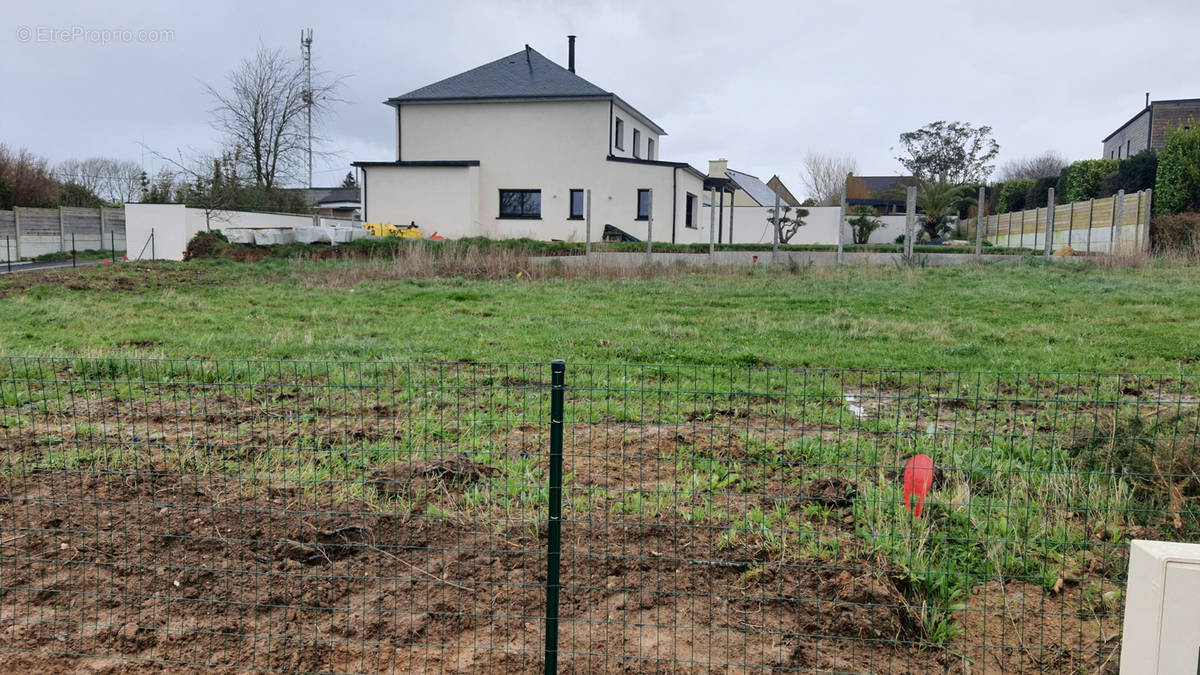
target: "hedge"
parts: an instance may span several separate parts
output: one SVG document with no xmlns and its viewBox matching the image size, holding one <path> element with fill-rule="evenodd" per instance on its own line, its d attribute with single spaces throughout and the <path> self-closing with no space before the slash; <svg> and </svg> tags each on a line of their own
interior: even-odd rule
<svg viewBox="0 0 1200 675">
<path fill-rule="evenodd" d="M 1154 197 L 1155 212 L 1159 214 L 1171 214 L 1200 211 L 1200 125 L 1193 128 L 1181 127 L 1168 131 L 1165 145 L 1158 157 L 1157 178 Z"/>
</svg>

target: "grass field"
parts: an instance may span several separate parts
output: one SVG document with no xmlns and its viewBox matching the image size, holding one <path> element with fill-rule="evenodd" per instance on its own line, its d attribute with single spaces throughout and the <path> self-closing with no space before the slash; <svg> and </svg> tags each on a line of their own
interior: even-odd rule
<svg viewBox="0 0 1200 675">
<path fill-rule="evenodd" d="M 0 352 L 24 356 L 161 357 L 168 361 L 14 358 L 0 362 L 0 473 L 10 488 L 3 510 L 12 562 L 10 615 L 36 617 L 12 635 L 43 650 L 291 670 L 449 669 L 536 669 L 540 634 L 520 617 L 540 617 L 548 471 L 547 360 L 567 359 L 564 660 L 579 671 L 676 672 L 728 667 L 862 672 L 1111 671 L 1119 645 L 1125 554 L 1130 537 L 1191 540 L 1200 529 L 1200 482 L 1196 474 L 1200 271 L 1165 263 L 1132 270 L 1024 261 L 987 267 L 734 270 L 700 273 L 670 268 L 594 277 L 509 259 L 477 265 L 412 260 L 155 263 L 0 277 Z M 903 507 L 899 468 L 918 451 L 934 458 L 938 471 L 923 520 Z M 337 637 L 307 651 L 306 627 Z M 95 590 L 119 579 L 115 620 L 113 596 Z M 1124 377 L 1079 374 L 1115 371 L 1162 374 Z M 304 646 L 291 662 L 280 643 Z"/>
<path fill-rule="evenodd" d="M 404 278 L 404 270 L 388 263 L 324 261 L 244 264 L 213 262 L 134 264 L 0 278 L 0 353 L 53 355 L 469 361 L 545 361 L 555 358 L 586 362 L 710 364 L 872 368 L 1194 373 L 1200 371 L 1200 269 L 1168 264 L 1139 269 L 1105 269 L 1088 265 L 1020 264 L 932 269 L 753 270 L 716 274 L 670 274 L 629 278 L 557 278 L 513 267 L 505 278 Z"/>
</svg>

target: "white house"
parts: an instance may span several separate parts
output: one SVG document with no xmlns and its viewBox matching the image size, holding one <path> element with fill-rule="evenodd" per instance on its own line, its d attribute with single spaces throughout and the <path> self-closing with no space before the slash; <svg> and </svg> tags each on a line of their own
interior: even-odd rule
<svg viewBox="0 0 1200 675">
<path fill-rule="evenodd" d="M 576 75 L 574 65 L 574 37 L 570 37 L 569 65 L 565 69 L 529 47 L 490 63 L 385 101 L 396 113 L 396 161 L 354 162 L 361 172 L 363 218 L 368 222 L 402 224 L 414 222 L 426 233 L 454 238 L 474 236 L 580 241 L 585 239 L 585 191 L 591 190 L 591 237 L 599 241 L 605 234 L 645 241 L 653 210 L 653 240 L 661 242 L 709 242 L 709 221 L 701 213 L 706 188 L 733 193 L 729 180 L 713 181 L 686 163 L 659 160 L 663 129 L 626 101 Z"/>
</svg>

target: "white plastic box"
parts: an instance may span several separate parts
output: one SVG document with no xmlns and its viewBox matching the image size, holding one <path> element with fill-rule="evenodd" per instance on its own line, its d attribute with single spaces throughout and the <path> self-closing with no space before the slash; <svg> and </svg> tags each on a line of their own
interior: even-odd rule
<svg viewBox="0 0 1200 675">
<path fill-rule="evenodd" d="M 1121 675 L 1193 675 L 1199 672 L 1200 652 L 1200 545 L 1134 539 L 1131 543 L 1120 667 Z"/>
</svg>

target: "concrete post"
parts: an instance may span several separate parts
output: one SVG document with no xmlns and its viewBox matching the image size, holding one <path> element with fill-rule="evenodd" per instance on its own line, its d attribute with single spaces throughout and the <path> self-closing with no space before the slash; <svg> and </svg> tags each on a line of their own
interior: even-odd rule
<svg viewBox="0 0 1200 675">
<path fill-rule="evenodd" d="M 1150 252 L 1149 229 L 1149 225 L 1151 217 L 1152 201 L 1153 190 L 1148 187 L 1145 191 L 1145 213 L 1143 222 L 1142 237 L 1142 252 Z"/>
<path fill-rule="evenodd" d="M 648 189 L 648 203 L 647 226 L 647 262 L 649 262 L 652 254 L 652 239 L 653 217 L 653 189 Z"/>
<path fill-rule="evenodd" d="M 14 249 L 10 255 L 19 260 L 22 256 L 21 235 L 21 207 L 14 207 Z M 9 258 L 11 263 L 12 257 Z"/>
<path fill-rule="evenodd" d="M 1116 203 L 1112 209 L 1112 222 L 1117 223 L 1112 231 L 1112 242 L 1110 245 L 1113 253 L 1121 253 L 1121 226 L 1124 225 L 1124 190 L 1117 190 L 1117 199 Z"/>
<path fill-rule="evenodd" d="M 1075 203 L 1073 202 L 1069 205 L 1068 222 L 1068 237 L 1067 246 L 1073 248 L 1073 221 L 1074 217 Z"/>
<path fill-rule="evenodd" d="M 714 241 L 716 230 L 716 210 L 717 206 L 716 199 L 716 193 L 715 189 L 710 189 L 710 230 L 709 253 L 710 265 L 713 261 L 715 250 Z"/>
<path fill-rule="evenodd" d="M 585 195 L 586 199 L 585 216 L 585 255 L 590 255 L 591 245 L 591 190 L 587 188 Z"/>
<path fill-rule="evenodd" d="M 60 204 L 58 208 L 58 219 L 60 243 L 59 249 L 61 252 L 65 247 L 65 238 L 64 223 L 63 208 Z"/>
<path fill-rule="evenodd" d="M 100 241 L 96 249 L 103 249 L 104 245 L 104 237 L 107 223 L 106 219 L 105 210 L 102 206 L 100 209 L 99 237 Z"/>
<path fill-rule="evenodd" d="M 844 257 L 843 230 L 845 218 L 846 202 L 846 192 L 845 183 L 843 183 L 840 199 L 839 214 L 837 225 L 837 247 L 836 264 L 842 265 Z"/>
<path fill-rule="evenodd" d="M 913 253 L 913 241 L 915 237 L 916 195 L 916 186 L 908 186 L 906 192 L 906 212 L 905 231 L 904 252 L 905 256 L 911 257 Z"/>
<path fill-rule="evenodd" d="M 775 192 L 775 200 L 773 214 L 773 230 L 772 253 L 772 264 L 777 264 L 778 261 L 777 257 L 780 234 L 780 223 L 779 219 L 780 203 L 780 195 L 777 189 Z"/>
<path fill-rule="evenodd" d="M 1044 247 L 1044 258 L 1050 259 L 1053 250 L 1054 228 L 1054 220 L 1056 204 L 1055 197 L 1055 189 L 1052 187 L 1048 189 L 1047 210 L 1047 214 Z"/>
<path fill-rule="evenodd" d="M 1088 208 L 1087 230 L 1086 241 L 1086 250 L 1089 254 L 1091 251 L 1091 239 L 1093 226 L 1094 208 L 1094 197 L 1093 199 L 1089 199 Z"/>
<path fill-rule="evenodd" d="M 986 189 L 982 185 L 979 189 L 979 194 L 977 204 L 977 225 L 975 251 L 976 256 L 980 257 L 982 254 L 983 233 L 985 221 L 985 207 Z"/>
</svg>

